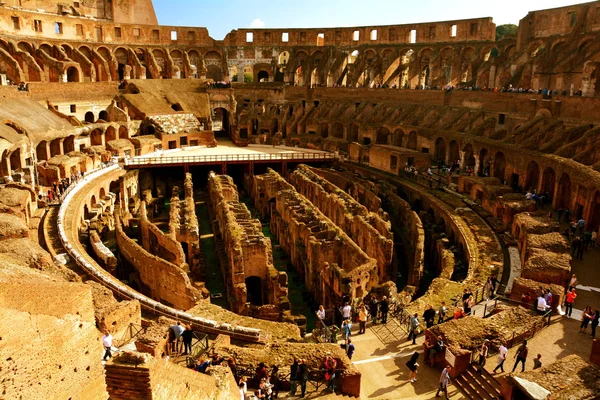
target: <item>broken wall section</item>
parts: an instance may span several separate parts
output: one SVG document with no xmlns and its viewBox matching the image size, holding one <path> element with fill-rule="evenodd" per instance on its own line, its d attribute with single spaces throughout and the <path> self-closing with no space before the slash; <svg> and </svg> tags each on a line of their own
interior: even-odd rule
<svg viewBox="0 0 600 400">
<path fill-rule="evenodd" d="M 260 318 L 272 320 L 282 320 L 285 313 L 289 314 L 290 306 L 288 297 L 287 274 L 276 270 L 273 264 L 271 241 L 263 235 L 261 221 L 252 217 L 246 205 L 240 202 L 237 189 L 231 177 L 211 173 L 209 177 L 209 193 L 226 251 L 227 265 L 223 266 L 224 274 L 228 287 L 229 302 L 235 312 L 242 314 L 250 314 Z M 260 285 L 259 290 L 254 287 L 250 288 L 246 285 Z"/>
<path fill-rule="evenodd" d="M 339 227 L 367 254 L 377 261 L 380 282 L 390 279 L 392 275 L 390 270 L 393 254 L 393 236 L 389 216 L 385 213 L 377 214 L 369 211 L 348 194 L 325 179 L 316 174 L 311 168 L 305 165 L 300 165 L 289 177 L 291 183 L 296 189 L 301 194 L 314 204 L 320 211 Z"/>
</svg>

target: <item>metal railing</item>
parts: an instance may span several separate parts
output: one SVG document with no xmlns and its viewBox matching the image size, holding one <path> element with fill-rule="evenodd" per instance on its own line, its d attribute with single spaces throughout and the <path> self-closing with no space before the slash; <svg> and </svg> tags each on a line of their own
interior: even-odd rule
<svg viewBox="0 0 600 400">
<path fill-rule="evenodd" d="M 130 323 L 125 331 L 118 340 L 114 341 L 117 348 L 118 348 L 130 342 L 136 338 L 142 333 L 145 332 L 145 328 L 142 325 Z"/>
<path fill-rule="evenodd" d="M 184 156 L 159 156 L 135 158 L 130 158 L 125 160 L 125 166 L 132 166 L 159 165 L 180 164 L 193 164 L 210 163 L 233 162 L 268 161 L 295 161 L 318 160 L 334 160 L 338 158 L 337 154 L 322 152 L 323 153 L 307 152 L 293 152 L 295 153 L 271 154 L 220 154 L 206 155 Z"/>
</svg>

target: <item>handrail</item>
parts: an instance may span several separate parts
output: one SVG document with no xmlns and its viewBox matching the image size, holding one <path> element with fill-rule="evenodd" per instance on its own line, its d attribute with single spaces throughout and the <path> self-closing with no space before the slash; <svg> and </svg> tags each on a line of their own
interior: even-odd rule
<svg viewBox="0 0 600 400">
<path fill-rule="evenodd" d="M 318 153 L 314 152 L 295 152 L 293 153 L 269 154 L 222 154 L 204 155 L 167 157 L 163 156 L 143 157 L 129 158 L 125 160 L 125 166 L 150 165 L 163 165 L 174 164 L 197 163 L 232 162 L 267 161 L 285 161 L 290 160 L 294 161 L 301 160 L 333 160 L 338 158 L 338 155 L 332 153 L 322 152 Z"/>
<path fill-rule="evenodd" d="M 65 197 L 59 211 L 57 224 L 60 241 L 70 257 L 92 278 L 113 291 L 122 298 L 138 300 L 142 307 L 152 312 L 190 324 L 197 329 L 209 334 L 225 334 L 244 341 L 259 342 L 264 340 L 263 333 L 260 329 L 232 325 L 225 323 L 220 324 L 216 321 L 196 316 L 163 304 L 148 297 L 132 289 L 111 275 L 102 268 L 86 253 L 78 242 L 70 243 L 63 222 L 68 220 L 74 223 L 74 218 L 66 218 L 66 212 L 71 200 L 86 184 L 108 173 L 117 171 L 120 167 L 116 164 L 112 166 L 92 172 L 79 181 Z"/>
</svg>

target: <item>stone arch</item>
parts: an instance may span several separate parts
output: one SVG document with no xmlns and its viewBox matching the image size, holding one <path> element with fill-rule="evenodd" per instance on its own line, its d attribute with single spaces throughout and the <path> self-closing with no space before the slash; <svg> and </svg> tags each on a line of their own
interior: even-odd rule
<svg viewBox="0 0 600 400">
<path fill-rule="evenodd" d="M 417 132 L 415 131 L 411 131 L 408 136 L 407 145 L 406 143 L 406 148 L 417 151 L 417 140 L 418 142 Z"/>
<path fill-rule="evenodd" d="M 114 126 L 109 126 L 106 130 L 105 134 L 105 138 L 106 142 L 112 141 L 118 139 L 117 136 L 117 131 Z"/>
<path fill-rule="evenodd" d="M 211 65 L 207 66 L 207 79 L 211 79 L 216 82 L 222 81 L 222 74 L 221 69 L 219 66 L 212 64 L 214 65 Z"/>
<path fill-rule="evenodd" d="M 53 140 L 52 140 L 50 144 L 50 153 L 51 157 L 56 157 L 54 156 L 62 155 L 64 151 L 64 146 L 61 150 L 61 144 L 62 139 L 58 138 Z"/>
<path fill-rule="evenodd" d="M 531 188 L 537 190 L 539 182 L 540 172 L 538 164 L 534 161 L 530 161 L 527 167 L 527 170 L 524 188 L 527 190 Z"/>
<path fill-rule="evenodd" d="M 558 189 L 556 201 L 556 208 L 566 208 L 570 207 L 571 199 L 571 181 L 569 175 L 564 172 L 559 181 L 558 185 Z"/>
<path fill-rule="evenodd" d="M 119 128 L 119 139 L 129 139 L 129 133 L 128 129 L 125 125 L 121 125 Z"/>
<path fill-rule="evenodd" d="M 402 129 L 396 129 L 392 137 L 392 144 L 393 146 L 402 147 L 403 145 L 404 133 Z"/>
<path fill-rule="evenodd" d="M 104 187 L 101 187 L 99 193 L 99 199 L 101 200 L 105 199 L 106 195 L 106 191 Z"/>
<path fill-rule="evenodd" d="M 31 44 L 27 42 L 20 42 L 17 44 L 17 48 L 22 51 L 31 54 L 33 54 L 33 48 Z"/>
<path fill-rule="evenodd" d="M 390 135 L 390 130 L 386 127 L 382 127 L 377 131 L 376 138 L 376 144 L 388 144 L 388 139 Z"/>
<path fill-rule="evenodd" d="M 43 140 L 41 141 L 40 141 L 36 147 L 36 156 L 38 161 L 44 161 L 49 159 L 50 157 L 48 150 L 48 146 L 47 141 Z"/>
<path fill-rule="evenodd" d="M 495 154 L 494 159 L 494 172 L 493 176 L 499 179 L 503 180 L 505 175 L 505 157 L 503 153 L 499 151 Z"/>
<path fill-rule="evenodd" d="M 101 111 L 100 111 L 98 119 L 103 121 L 108 122 L 109 120 L 109 116 L 107 111 L 105 110 Z"/>
<path fill-rule="evenodd" d="M 173 64 L 178 70 L 178 78 L 183 79 L 187 78 L 186 69 L 184 63 L 184 56 L 182 51 L 175 49 L 170 52 L 170 56 L 173 62 Z"/>
<path fill-rule="evenodd" d="M 90 135 L 90 141 L 92 146 L 99 145 L 104 145 L 103 135 L 104 137 L 104 135 L 101 129 L 97 128 L 92 131 Z"/>
<path fill-rule="evenodd" d="M 475 157 L 474 156 L 473 146 L 470 144 L 468 144 L 464 146 L 463 151 L 464 155 L 463 156 L 463 167 L 465 168 L 469 168 L 475 169 L 476 161 Z"/>
<path fill-rule="evenodd" d="M 93 123 L 95 122 L 95 117 L 93 112 L 91 111 L 86 112 L 84 119 L 86 121 L 84 122 Z"/>
<path fill-rule="evenodd" d="M 73 66 L 72 66 L 68 68 L 66 72 L 67 82 L 81 82 L 81 75 L 79 69 Z"/>
<path fill-rule="evenodd" d="M 434 157 L 436 160 L 446 162 L 446 143 L 444 139 L 445 138 L 440 137 L 436 139 Z"/>
<path fill-rule="evenodd" d="M 11 169 L 13 171 L 17 171 L 21 169 L 22 168 L 21 155 L 21 148 L 17 148 L 11 152 L 9 157 Z"/>
<path fill-rule="evenodd" d="M 263 70 L 258 71 L 257 76 L 257 82 L 268 82 L 269 80 L 269 72 L 263 69 Z"/>
<path fill-rule="evenodd" d="M 479 157 L 479 172 L 478 170 L 479 175 L 485 176 L 489 176 L 490 172 L 489 151 L 488 153 L 487 149 L 484 148 L 480 150 Z"/>
<path fill-rule="evenodd" d="M 456 140 L 452 140 L 449 145 L 449 158 L 448 163 L 453 164 L 458 160 L 460 160 L 460 155 L 459 146 Z"/>
<path fill-rule="evenodd" d="M 68 137 L 64 139 L 63 144 L 63 149 L 65 154 L 75 151 L 75 144 L 74 139 L 75 141 L 75 136 L 73 135 L 69 135 Z"/>
<path fill-rule="evenodd" d="M 359 127 L 357 124 L 353 123 L 349 126 L 348 131 L 348 141 L 351 142 L 358 142 L 359 132 Z"/>
<path fill-rule="evenodd" d="M 320 127 L 320 133 L 322 138 L 327 138 L 328 136 L 328 130 L 329 126 L 328 122 L 321 122 Z"/>
<path fill-rule="evenodd" d="M 344 135 L 344 128 L 342 123 L 341 122 L 337 122 L 333 124 L 332 133 L 333 138 L 342 139 L 343 139 Z"/>
</svg>

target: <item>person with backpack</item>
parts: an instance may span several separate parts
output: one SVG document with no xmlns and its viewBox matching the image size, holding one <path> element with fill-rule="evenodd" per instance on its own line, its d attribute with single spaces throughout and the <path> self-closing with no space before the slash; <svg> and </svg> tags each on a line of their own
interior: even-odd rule
<svg viewBox="0 0 600 400">
<path fill-rule="evenodd" d="M 412 336 L 412 344 L 415 345 L 416 343 L 416 338 L 419 332 L 419 326 L 420 324 L 418 320 L 418 315 L 416 312 L 410 319 L 410 331 L 408 336 L 408 340 L 410 340 Z"/>
</svg>

